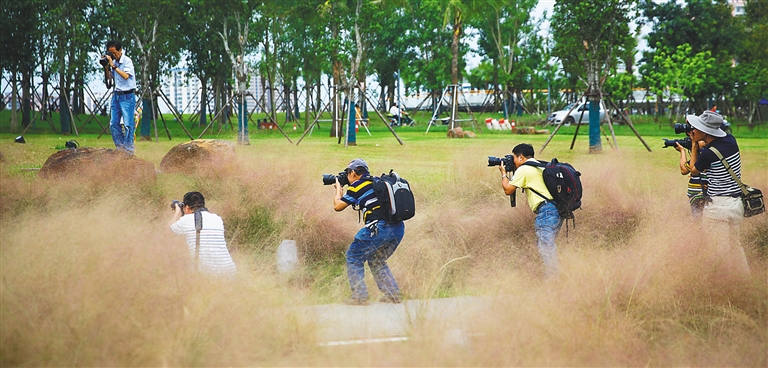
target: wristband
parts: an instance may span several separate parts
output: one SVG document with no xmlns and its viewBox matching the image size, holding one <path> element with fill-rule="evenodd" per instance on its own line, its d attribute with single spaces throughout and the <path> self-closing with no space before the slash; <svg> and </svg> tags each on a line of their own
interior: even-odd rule
<svg viewBox="0 0 768 368">
<path fill-rule="evenodd" d="M 117 68 L 117 67 L 113 65 L 112 68 L 114 70 L 118 69 Z"/>
<path fill-rule="evenodd" d="M 508 180 L 508 177 L 506 176 L 502 176 L 501 179 L 504 180 L 502 179 L 507 178 Z"/>
</svg>

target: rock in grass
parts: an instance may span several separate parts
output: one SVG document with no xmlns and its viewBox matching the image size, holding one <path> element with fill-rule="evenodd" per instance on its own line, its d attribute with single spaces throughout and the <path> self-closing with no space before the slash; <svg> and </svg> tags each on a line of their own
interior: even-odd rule
<svg viewBox="0 0 768 368">
<path fill-rule="evenodd" d="M 447 135 L 448 138 L 475 138 L 477 137 L 475 133 L 471 131 L 465 131 L 460 127 L 456 127 L 448 130 Z"/>
<path fill-rule="evenodd" d="M 156 176 L 154 165 L 150 162 L 138 158 L 123 151 L 104 148 L 85 147 L 74 149 L 63 149 L 50 156 L 39 171 L 38 176 L 44 178 L 79 176 L 100 176 L 114 178 L 122 180 L 143 179 L 149 179 L 154 180 Z"/>
<path fill-rule="evenodd" d="M 200 164 L 217 160 L 229 161 L 234 159 L 235 155 L 233 143 L 228 141 L 207 139 L 200 139 L 180 144 L 174 147 L 165 155 L 160 164 L 160 170 L 165 173 L 191 173 L 195 171 Z"/>
</svg>

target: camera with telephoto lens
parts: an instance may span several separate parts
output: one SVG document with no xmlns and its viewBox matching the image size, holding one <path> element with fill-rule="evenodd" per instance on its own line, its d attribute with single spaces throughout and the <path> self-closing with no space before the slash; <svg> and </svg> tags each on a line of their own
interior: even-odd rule
<svg viewBox="0 0 768 368">
<path fill-rule="evenodd" d="M 674 124 L 674 128 L 675 134 L 686 134 L 692 131 L 693 129 L 692 125 L 688 123 L 682 124 L 677 123 L 679 124 Z"/>
<path fill-rule="evenodd" d="M 177 206 L 178 207 L 180 208 L 183 213 L 185 205 L 184 203 L 177 200 L 172 200 L 171 207 L 172 210 L 175 210 Z"/>
<path fill-rule="evenodd" d="M 488 166 L 490 167 L 495 166 L 499 166 L 503 164 L 507 172 L 514 172 L 514 168 L 515 169 L 513 160 L 514 156 L 512 155 L 506 155 L 505 157 L 501 158 L 496 157 L 492 156 L 488 156 Z"/>
<path fill-rule="evenodd" d="M 338 178 L 339 184 L 342 186 L 349 185 L 350 183 L 346 171 L 342 171 L 344 172 L 340 172 L 338 175 L 328 174 L 323 174 L 322 180 L 324 185 L 333 185 L 336 181 L 337 177 Z"/>
<path fill-rule="evenodd" d="M 110 64 L 109 65 L 109 61 L 106 57 L 107 54 L 109 56 L 113 59 L 111 60 L 115 60 L 117 58 L 116 57 L 112 52 L 108 51 L 107 51 L 105 55 L 99 59 L 99 63 L 104 67 L 108 67 Z"/>
<path fill-rule="evenodd" d="M 689 150 L 691 150 L 692 146 L 692 141 L 690 137 L 687 137 L 683 139 L 669 139 L 663 138 L 664 143 L 663 148 L 671 147 L 675 147 L 677 142 L 678 143 L 683 147 Z"/>
</svg>

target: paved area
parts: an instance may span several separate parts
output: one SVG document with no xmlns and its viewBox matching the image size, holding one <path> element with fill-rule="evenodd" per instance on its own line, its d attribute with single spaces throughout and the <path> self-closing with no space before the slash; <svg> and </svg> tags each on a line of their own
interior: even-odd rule
<svg viewBox="0 0 768 368">
<path fill-rule="evenodd" d="M 412 332 L 426 326 L 433 332 L 443 334 L 445 338 L 452 339 L 454 343 L 462 344 L 465 339 L 475 333 L 472 320 L 489 312 L 490 299 L 483 297 L 457 297 L 451 298 L 420 300 L 407 300 L 400 304 L 372 303 L 367 306 L 353 306 L 341 304 L 331 304 L 306 307 L 307 316 L 318 325 L 318 337 L 321 345 L 331 346 L 394 341 L 407 341 Z"/>
</svg>

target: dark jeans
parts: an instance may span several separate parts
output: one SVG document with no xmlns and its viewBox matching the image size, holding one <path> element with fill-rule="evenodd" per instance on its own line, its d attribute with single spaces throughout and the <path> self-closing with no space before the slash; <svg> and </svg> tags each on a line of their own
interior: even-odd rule
<svg viewBox="0 0 768 368">
<path fill-rule="evenodd" d="M 385 295 L 400 296 L 399 288 L 387 264 L 387 260 L 396 250 L 404 235 L 404 222 L 390 223 L 379 221 L 376 225 L 378 230 L 375 234 L 366 227 L 361 228 L 346 253 L 347 271 L 353 298 L 362 300 L 368 298 L 368 294 L 364 279 L 364 263 L 367 261 L 377 286 Z"/>
</svg>

